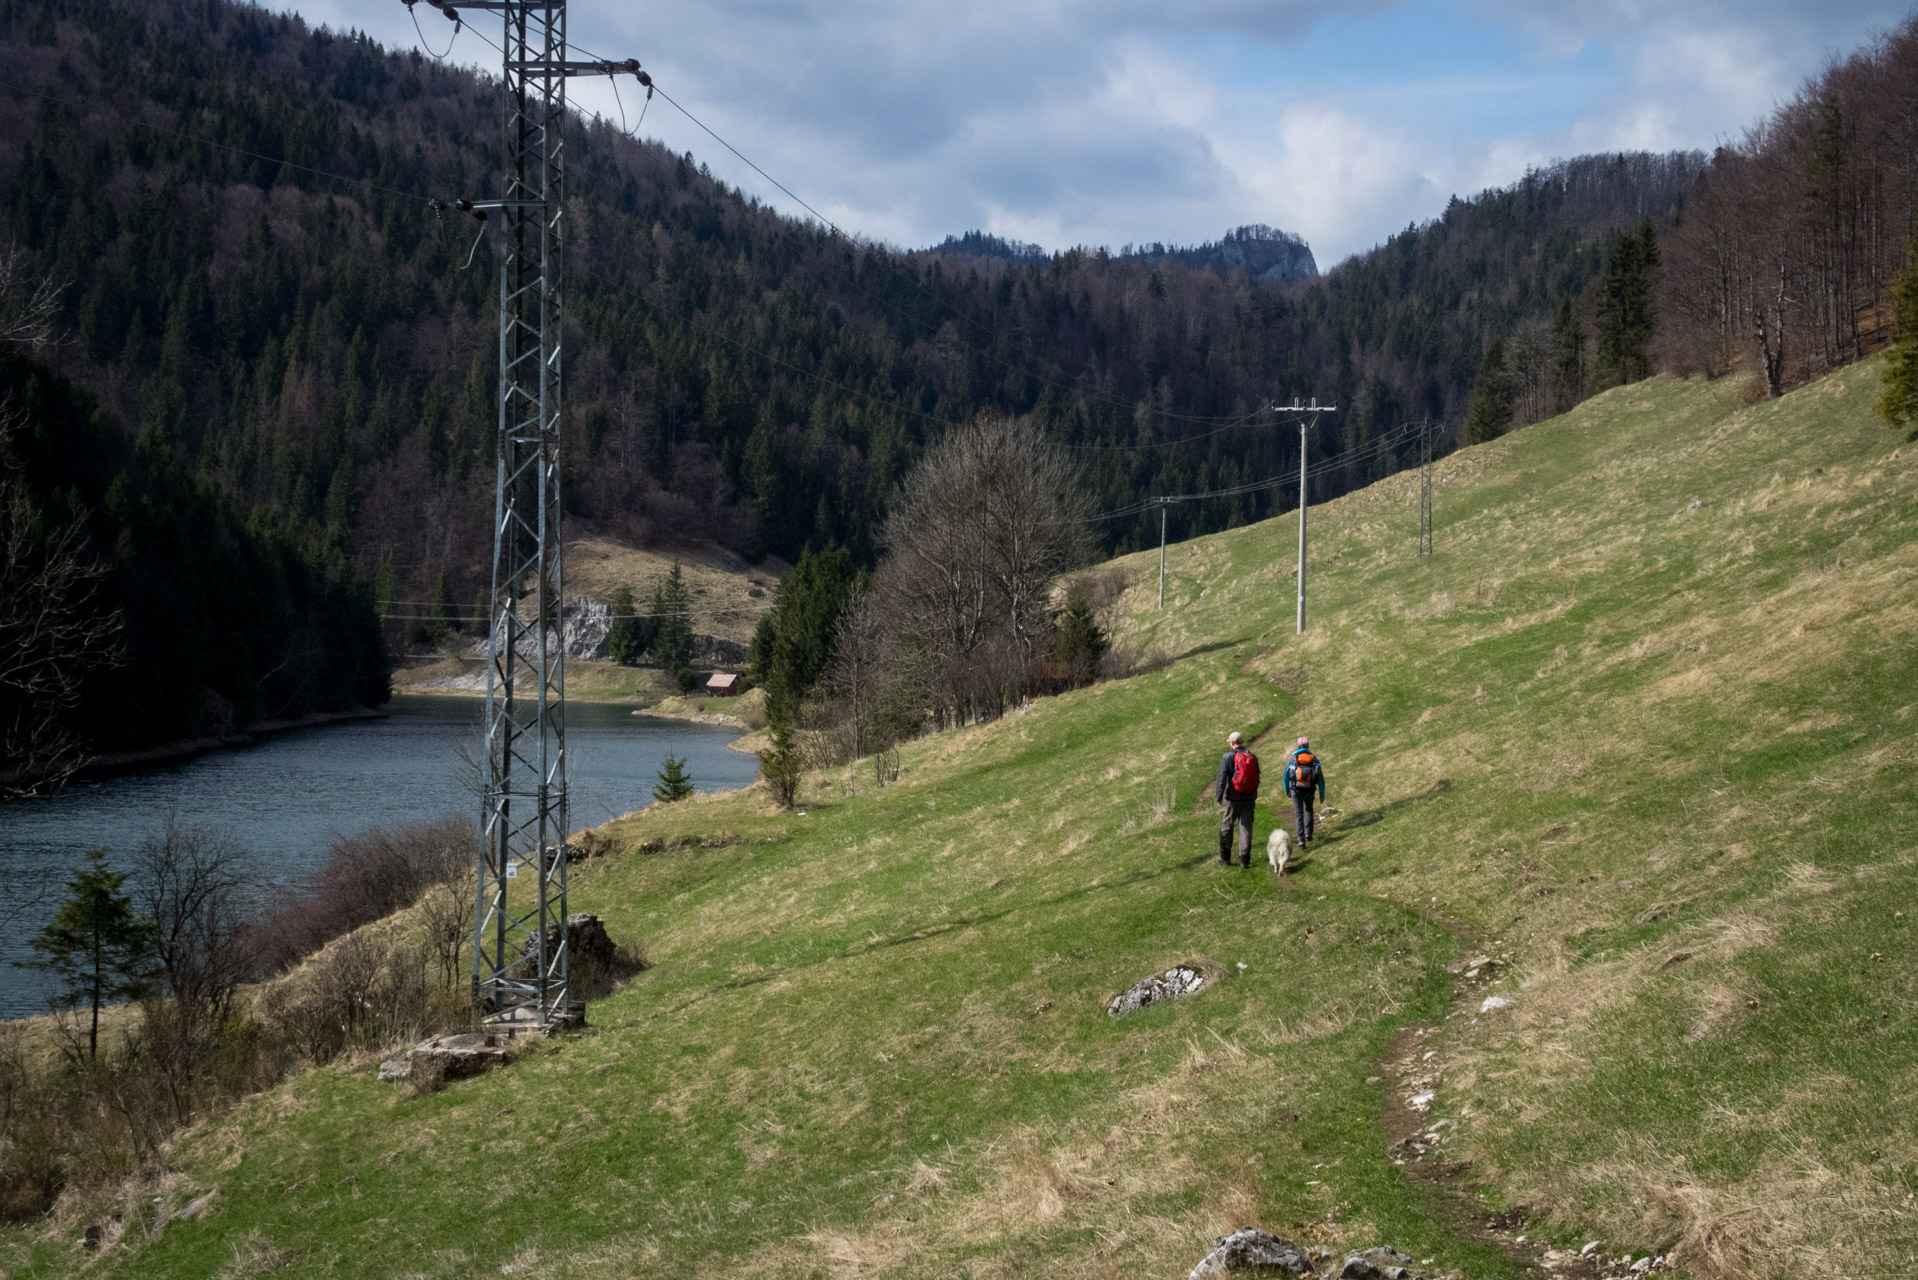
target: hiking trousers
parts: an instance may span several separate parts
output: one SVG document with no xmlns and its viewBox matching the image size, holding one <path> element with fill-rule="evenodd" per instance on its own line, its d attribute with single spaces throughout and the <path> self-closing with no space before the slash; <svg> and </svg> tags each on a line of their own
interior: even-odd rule
<svg viewBox="0 0 1918 1280">
<path fill-rule="evenodd" d="M 1223 813 L 1219 839 L 1220 859 L 1230 863 L 1235 831 L 1239 857 L 1241 864 L 1250 867 L 1255 806 L 1255 800 L 1227 799 L 1223 803 Z"/>
<path fill-rule="evenodd" d="M 1302 789 L 1295 792 L 1293 796 L 1295 811 L 1295 834 L 1301 844 L 1314 838 L 1316 833 L 1315 796 L 1313 791 Z"/>
</svg>

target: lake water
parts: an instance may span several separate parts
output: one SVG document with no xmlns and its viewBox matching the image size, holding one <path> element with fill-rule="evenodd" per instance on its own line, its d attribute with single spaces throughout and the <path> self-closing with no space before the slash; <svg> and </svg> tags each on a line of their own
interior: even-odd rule
<svg viewBox="0 0 1918 1280">
<path fill-rule="evenodd" d="M 344 722 L 269 735 L 252 746 L 210 753 L 180 765 L 71 785 L 55 795 L 0 805 L 0 880 L 7 904 L 0 925 L 0 1018 L 40 1012 L 46 1007 L 40 975 L 15 968 L 11 961 L 32 957 L 24 942 L 42 928 L 64 895 L 64 884 L 92 847 L 123 854 L 161 828 L 171 810 L 183 825 L 208 825 L 231 835 L 254 855 L 256 872 L 270 884 L 297 884 L 325 851 L 330 837 L 390 821 L 478 812 L 457 749 L 478 743 L 482 700 L 445 697 L 399 697 L 383 719 Z M 757 775 L 756 757 L 727 748 L 737 730 L 632 714 L 629 708 L 604 704 L 569 704 L 567 734 L 572 827 L 593 826 L 649 803 L 660 764 L 668 753 L 682 756 L 699 791 L 747 786 Z"/>
</svg>

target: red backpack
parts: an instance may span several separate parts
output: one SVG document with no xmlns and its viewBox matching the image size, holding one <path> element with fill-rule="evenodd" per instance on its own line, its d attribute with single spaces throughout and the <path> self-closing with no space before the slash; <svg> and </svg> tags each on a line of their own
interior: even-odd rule
<svg viewBox="0 0 1918 1280">
<path fill-rule="evenodd" d="M 1259 787 L 1260 773 L 1257 757 L 1248 749 L 1242 749 L 1235 753 L 1229 786 L 1231 790 L 1243 796 L 1255 795 Z"/>
</svg>

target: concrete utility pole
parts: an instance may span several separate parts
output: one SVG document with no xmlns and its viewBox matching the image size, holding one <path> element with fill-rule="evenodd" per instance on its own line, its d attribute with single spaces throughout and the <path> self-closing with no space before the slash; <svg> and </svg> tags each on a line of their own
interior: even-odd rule
<svg viewBox="0 0 1918 1280">
<path fill-rule="evenodd" d="M 1166 570 L 1167 508 L 1169 504 L 1162 498 L 1159 503 L 1161 511 L 1161 536 L 1158 608 L 1163 609 L 1164 605 Z"/>
<path fill-rule="evenodd" d="M 1297 633 L 1302 634 L 1306 631 L 1307 536 L 1308 427 L 1316 425 L 1320 413 L 1336 412 L 1336 406 L 1318 406 L 1315 397 L 1306 405 L 1273 406 L 1274 412 L 1295 414 L 1298 419 L 1300 435 L 1300 450 L 1297 587 Z"/>
<path fill-rule="evenodd" d="M 1432 534 L 1433 501 L 1432 478 L 1433 446 L 1433 424 L 1428 420 L 1421 423 L 1421 517 L 1419 551 L 1421 557 L 1429 557 L 1433 551 Z"/>
<path fill-rule="evenodd" d="M 565 734 L 560 443 L 562 373 L 560 272 L 565 213 L 563 186 L 566 81 L 572 76 L 629 74 L 651 87 L 637 61 L 568 61 L 565 0 L 428 0 L 455 24 L 478 12 L 501 15 L 505 195 L 499 199 L 459 200 L 452 206 L 498 229 L 500 282 L 497 474 L 485 732 L 488 760 L 475 902 L 472 995 L 475 1015 L 491 1027 L 540 1031 L 576 1017 L 569 993 L 565 841 L 570 819 Z M 531 690 L 521 690 L 522 666 L 529 668 Z"/>
</svg>

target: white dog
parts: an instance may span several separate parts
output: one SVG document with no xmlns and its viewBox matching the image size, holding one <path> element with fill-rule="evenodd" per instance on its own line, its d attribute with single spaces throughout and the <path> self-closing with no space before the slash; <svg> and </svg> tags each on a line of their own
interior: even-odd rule
<svg viewBox="0 0 1918 1280">
<path fill-rule="evenodd" d="M 1290 834 L 1282 826 L 1273 830 L 1268 839 L 1267 851 L 1268 859 L 1275 874 L 1282 877 L 1291 854 L 1292 846 Z"/>
</svg>

